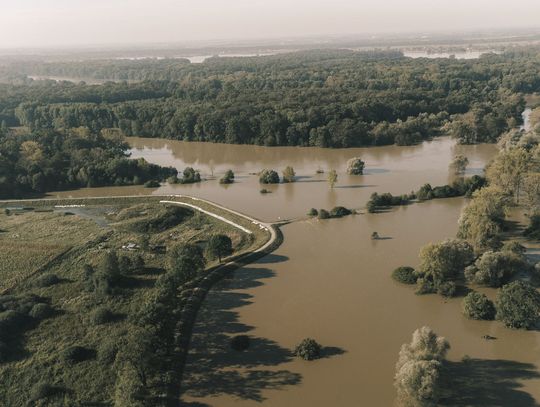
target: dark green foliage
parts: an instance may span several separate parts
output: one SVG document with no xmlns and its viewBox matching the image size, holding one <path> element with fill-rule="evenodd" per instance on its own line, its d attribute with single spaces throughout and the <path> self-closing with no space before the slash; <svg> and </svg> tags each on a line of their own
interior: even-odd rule
<svg viewBox="0 0 540 407">
<path fill-rule="evenodd" d="M 178 206 L 168 206 L 161 209 L 154 211 L 152 216 L 141 220 L 135 220 L 129 223 L 127 226 L 132 231 L 145 234 L 150 233 L 158 233 L 173 227 L 181 223 L 187 218 L 193 215 L 193 211 L 189 209 Z"/>
<path fill-rule="evenodd" d="M 521 271 L 527 270 L 529 267 L 521 252 L 520 255 L 510 251 L 492 252 L 494 251 L 486 251 L 481 257 L 477 259 L 475 263 L 465 269 L 465 276 L 468 281 L 478 284 L 494 287 L 499 287 L 506 283 L 515 275 Z"/>
<path fill-rule="evenodd" d="M 263 169 L 259 175 L 259 179 L 260 183 L 265 184 L 275 184 L 280 182 L 279 176 L 277 172 L 273 170 L 269 169 Z"/>
<path fill-rule="evenodd" d="M 530 222 L 527 228 L 526 228 L 524 232 L 524 236 L 528 237 L 530 239 L 540 240 L 540 215 L 534 215 L 530 217 Z"/>
<path fill-rule="evenodd" d="M 332 208 L 330 212 L 330 217 L 334 218 L 338 218 L 349 215 L 352 213 L 351 210 L 341 206 L 337 206 L 337 207 Z"/>
<path fill-rule="evenodd" d="M 437 289 L 437 293 L 445 297 L 453 297 L 455 294 L 457 289 L 456 284 L 455 282 L 451 281 L 445 281 L 438 284 Z"/>
<path fill-rule="evenodd" d="M 320 358 L 321 354 L 321 346 L 315 340 L 310 338 L 306 338 L 301 341 L 294 349 L 294 355 L 305 360 L 309 361 Z"/>
<path fill-rule="evenodd" d="M 249 336 L 245 335 L 235 335 L 231 340 L 230 344 L 231 348 L 237 351 L 243 351 L 248 349 L 250 344 Z"/>
<path fill-rule="evenodd" d="M 386 207 L 393 206 L 405 205 L 409 203 L 412 198 L 408 195 L 404 195 L 394 196 L 392 194 L 388 193 L 379 194 L 375 192 L 371 196 L 366 206 L 368 212 L 372 213 L 376 212 L 378 208 L 382 208 Z"/>
<path fill-rule="evenodd" d="M 222 258 L 229 255 L 233 253 L 232 243 L 231 239 L 226 235 L 219 234 L 211 236 L 207 243 L 206 250 L 207 254 L 212 258 L 218 258 L 220 263 Z"/>
<path fill-rule="evenodd" d="M 44 303 L 39 303 L 35 305 L 34 305 L 30 311 L 29 314 L 31 317 L 39 320 L 47 318 L 53 314 L 54 312 L 53 308 L 49 305 Z"/>
<path fill-rule="evenodd" d="M 317 209 L 313 208 L 312 208 L 308 211 L 307 215 L 311 217 L 314 217 L 318 215 L 318 213 Z"/>
<path fill-rule="evenodd" d="M 132 270 L 133 266 L 131 258 L 127 256 L 123 255 L 119 257 L 118 262 L 119 269 L 121 274 L 125 275 L 129 274 Z"/>
<path fill-rule="evenodd" d="M 13 63 L 2 67 L 0 76 L 19 78 L 25 85 L 1 85 L 0 112 L 10 126 L 21 124 L 32 128 L 85 126 L 95 130 L 116 127 L 127 135 L 174 138 L 184 140 L 270 145 L 297 145 L 327 147 L 346 147 L 389 144 L 410 145 L 440 134 L 442 126 L 452 117 L 451 134 L 462 142 L 493 141 L 508 129 L 512 120 L 519 123 L 524 103 L 517 93 L 539 91 L 540 85 L 536 77 L 538 70 L 536 53 L 493 55 L 475 60 L 403 58 L 399 51 L 355 52 L 346 50 L 307 51 L 257 58 L 218 58 L 203 64 L 189 64 L 182 60 L 170 59 L 147 61 L 83 61 L 38 63 L 34 61 Z M 92 76 L 103 78 L 140 79 L 141 83 L 107 83 L 97 86 L 47 81 L 29 81 L 24 79 L 25 74 Z M 470 115 L 465 117 L 458 115 L 469 111 Z"/>
<path fill-rule="evenodd" d="M 463 300 L 462 306 L 464 315 L 470 319 L 481 320 L 490 320 L 494 319 L 495 315 L 495 308 L 493 302 L 484 294 L 475 291 L 471 291 Z"/>
<path fill-rule="evenodd" d="M 330 214 L 327 210 L 323 209 L 320 209 L 318 213 L 318 218 L 321 219 L 328 219 L 330 218 Z"/>
<path fill-rule="evenodd" d="M 397 281 L 404 284 L 416 284 L 418 277 L 415 272 L 414 268 L 406 266 L 402 266 L 395 269 L 392 273 L 392 278 Z"/>
<path fill-rule="evenodd" d="M 91 316 L 92 322 L 95 325 L 99 325 L 104 324 L 110 322 L 114 320 L 114 315 L 112 311 L 108 308 L 103 306 L 96 309 Z"/>
<path fill-rule="evenodd" d="M 431 294 L 436 292 L 436 288 L 433 282 L 428 279 L 429 278 L 419 277 L 417 280 L 417 287 L 416 294 L 421 295 L 427 294 Z"/>
<path fill-rule="evenodd" d="M 186 167 L 183 172 L 183 176 L 182 177 L 178 182 L 182 184 L 186 184 L 197 183 L 201 181 L 200 173 L 192 168 L 190 167 Z"/>
<path fill-rule="evenodd" d="M 30 401 L 33 402 L 49 398 L 59 393 L 61 389 L 52 385 L 46 381 L 40 381 L 32 386 L 30 393 Z"/>
<path fill-rule="evenodd" d="M 168 271 L 176 280 L 179 284 L 183 284 L 195 277 L 198 273 L 204 269 L 205 265 L 205 261 L 202 250 L 199 246 L 187 243 L 185 244 L 173 246 L 168 252 Z"/>
<path fill-rule="evenodd" d="M 104 364 L 108 365 L 114 362 L 115 359 L 118 352 L 118 345 L 115 338 L 104 338 L 100 343 L 97 350 L 97 356 L 99 361 Z"/>
<path fill-rule="evenodd" d="M 2 176 L 0 180 L 0 198 L 13 198 L 60 189 L 112 185 L 124 185 L 141 184 L 150 179 L 161 179 L 177 173 L 175 169 L 163 168 L 140 159 L 134 160 L 127 158 L 125 152 L 128 147 L 121 139 L 108 137 L 79 130 L 63 131 L 44 130 L 25 135 L 8 135 L 0 140 L 0 165 Z"/>
<path fill-rule="evenodd" d="M 44 274 L 36 279 L 35 285 L 42 288 L 51 286 L 56 284 L 60 282 L 60 280 L 57 275 L 53 274 Z"/>
<path fill-rule="evenodd" d="M 223 184 L 229 184 L 233 183 L 235 178 L 234 174 L 232 170 L 227 170 L 226 172 L 220 180 L 220 183 Z"/>
<path fill-rule="evenodd" d="M 159 181 L 155 180 L 149 180 L 144 183 L 144 187 L 147 188 L 156 188 L 160 187 L 160 185 Z"/>
<path fill-rule="evenodd" d="M 61 358 L 65 363 L 70 364 L 74 364 L 79 363 L 85 361 L 89 359 L 93 356 L 93 350 L 80 346 L 71 346 L 61 351 Z"/>
<path fill-rule="evenodd" d="M 496 317 L 500 320 L 507 326 L 511 328 L 524 329 L 530 329 L 534 327 L 538 321 L 540 310 L 540 293 L 532 286 L 528 283 L 521 281 L 515 281 L 502 287 L 499 291 L 496 303 Z"/>
</svg>

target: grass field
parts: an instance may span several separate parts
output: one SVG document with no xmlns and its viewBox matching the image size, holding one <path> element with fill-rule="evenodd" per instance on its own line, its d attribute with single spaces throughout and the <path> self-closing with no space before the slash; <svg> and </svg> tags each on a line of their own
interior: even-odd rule
<svg viewBox="0 0 540 407">
<path fill-rule="evenodd" d="M 53 212 L 20 211 L 0 215 L 1 287 L 12 287 L 8 295 L 0 296 L 0 330 L 4 329 L 11 309 L 32 315 L 17 326 L 0 345 L 0 350 L 7 347 L 9 351 L 0 364 L 0 404 L 8 406 L 66 406 L 81 405 L 104 406 L 113 405 L 119 366 L 115 358 L 116 353 L 123 345 L 129 332 L 133 332 L 133 317 L 141 306 L 151 299 L 155 290 L 154 283 L 164 271 L 167 255 L 161 251 L 149 249 L 129 251 L 121 248 L 127 244 L 140 242 L 142 234 L 149 236 L 149 248 L 166 247 L 188 242 L 203 246 L 210 236 L 218 233 L 228 235 L 233 243 L 234 255 L 251 251 L 260 246 L 269 238 L 269 234 L 247 220 L 206 203 L 200 205 L 253 230 L 253 234 L 248 234 L 226 223 L 193 210 L 183 209 L 183 219 L 171 221 L 167 208 L 157 200 L 140 198 L 136 200 L 116 200 L 86 201 L 84 208 L 68 208 Z M 127 257 L 142 256 L 145 266 L 125 276 L 113 295 L 99 296 L 86 289 L 84 267 L 88 264 L 97 266 L 108 250 Z M 65 355 L 75 346 L 84 349 L 88 353 L 82 362 L 69 361 Z M 107 308 L 111 315 L 106 323 L 97 323 L 95 317 L 97 310 Z M 39 307 L 52 310 L 45 316 L 35 316 Z M 43 284 L 43 278 L 52 275 L 56 277 L 54 284 Z M 207 268 L 217 264 L 217 260 L 207 258 Z M 51 207 L 59 202 L 48 202 Z"/>
</svg>

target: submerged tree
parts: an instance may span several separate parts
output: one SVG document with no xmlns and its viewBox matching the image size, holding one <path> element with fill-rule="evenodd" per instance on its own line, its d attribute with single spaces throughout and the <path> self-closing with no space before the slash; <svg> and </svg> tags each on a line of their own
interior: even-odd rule
<svg viewBox="0 0 540 407">
<path fill-rule="evenodd" d="M 284 169 L 283 174 L 283 182 L 286 183 L 291 183 L 295 181 L 295 176 L 296 174 L 293 168 L 294 167 L 288 166 Z"/>
<path fill-rule="evenodd" d="M 463 155 L 460 154 L 455 156 L 450 164 L 450 169 L 455 173 L 453 174 L 459 175 L 465 173 L 466 168 L 469 163 L 469 161 L 467 157 Z"/>
<path fill-rule="evenodd" d="M 521 281 L 515 281 L 502 287 L 500 290 L 496 301 L 497 319 L 501 320 L 505 325 L 511 328 L 524 329 L 530 329 L 534 327 L 538 321 L 540 313 L 540 294 L 531 284 Z"/>
<path fill-rule="evenodd" d="M 419 407 L 432 406 L 437 403 L 440 395 L 440 376 L 442 367 L 442 363 L 450 346 L 446 339 L 439 336 L 428 327 L 424 326 L 413 333 L 412 343 L 402 345 L 396 367 L 396 371 L 394 383 L 398 393 L 398 399 L 402 405 Z"/>
<path fill-rule="evenodd" d="M 219 182 L 222 184 L 230 184 L 234 182 L 235 176 L 232 170 L 228 169 L 226 172 L 220 180 Z"/>
<path fill-rule="evenodd" d="M 333 169 L 329 171 L 327 178 L 330 188 L 334 188 L 334 187 L 337 182 L 338 178 L 337 172 Z"/>
<path fill-rule="evenodd" d="M 355 157 L 350 159 L 347 161 L 347 173 L 350 175 L 362 175 L 365 164 L 359 157 Z"/>
<path fill-rule="evenodd" d="M 274 184 L 279 183 L 279 176 L 277 172 L 273 170 L 269 169 L 264 169 L 260 172 L 259 177 L 259 179 L 260 183 L 265 184 Z"/>
</svg>

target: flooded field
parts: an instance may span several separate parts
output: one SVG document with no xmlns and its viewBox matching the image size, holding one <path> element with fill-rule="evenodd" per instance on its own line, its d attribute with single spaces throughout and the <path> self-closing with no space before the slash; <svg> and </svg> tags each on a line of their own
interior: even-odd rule
<svg viewBox="0 0 540 407">
<path fill-rule="evenodd" d="M 461 316 L 461 298 L 448 300 L 435 295 L 415 296 L 413 288 L 395 283 L 390 277 L 391 270 L 400 265 L 418 265 L 418 249 L 426 243 L 454 236 L 464 199 L 456 198 L 415 204 L 384 213 L 356 215 L 337 220 L 308 220 L 303 217 L 310 207 L 329 209 L 336 205 L 362 209 L 373 192 L 407 193 L 428 182 L 435 186 L 451 181 L 448 165 L 454 154 L 461 153 L 470 158 L 469 174 L 479 173 L 496 151 L 494 145 L 458 146 L 447 137 L 410 147 L 393 146 L 361 149 L 273 148 L 183 142 L 155 139 L 129 138 L 134 157 L 144 157 L 150 162 L 182 168 L 193 165 L 209 180 L 193 185 L 167 185 L 151 190 L 139 187 L 103 188 L 65 192 L 58 195 L 187 194 L 202 197 L 267 221 L 289 218 L 298 220 L 282 228 L 286 241 L 273 254 L 236 272 L 211 292 L 199 316 L 185 374 L 183 399 L 187 405 L 206 406 L 390 406 L 394 403 L 393 373 L 400 345 L 410 340 L 413 330 L 426 324 L 448 339 L 452 347 L 449 355 L 453 380 L 460 381 L 460 394 L 445 394 L 445 405 L 538 406 L 540 399 L 540 334 L 535 331 L 515 331 L 504 328 L 501 323 L 470 321 Z M 283 169 L 288 165 L 294 166 L 299 182 L 269 186 L 270 194 L 260 194 L 257 172 L 264 168 Z M 292 357 L 291 349 L 305 337 L 313 337 L 325 347 L 323 360 L 304 362 Z M 241 353 L 229 349 L 229 336 L 245 333 L 252 338 L 250 349 Z M 366 163 L 365 176 L 345 175 L 346 160 L 359 155 Z M 218 179 L 229 167 L 236 173 L 237 182 L 228 186 L 219 185 Z M 331 190 L 324 174 L 315 174 L 319 170 L 338 170 L 338 184 Z M 376 230 L 383 239 L 372 242 L 370 236 Z M 481 338 L 486 334 L 496 337 L 492 342 Z M 468 363 L 460 362 L 466 354 L 472 359 Z"/>
</svg>

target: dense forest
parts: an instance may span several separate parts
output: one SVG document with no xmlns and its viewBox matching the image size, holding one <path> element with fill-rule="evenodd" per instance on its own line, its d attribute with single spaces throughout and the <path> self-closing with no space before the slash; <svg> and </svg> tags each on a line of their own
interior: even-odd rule
<svg viewBox="0 0 540 407">
<path fill-rule="evenodd" d="M 61 189 L 110 185 L 120 185 L 141 184 L 149 180 L 163 179 L 178 174 L 175 168 L 165 168 L 147 162 L 143 159 L 129 159 L 126 153 L 128 147 L 116 131 L 104 131 L 100 134 L 92 133 L 84 128 L 65 130 L 41 130 L 28 134 L 22 135 L 0 129 L 0 198 L 16 198 Z"/>
<path fill-rule="evenodd" d="M 86 127 L 95 132 L 109 128 L 118 128 L 126 135 L 244 144 L 340 147 L 396 144 L 405 145 L 414 144 L 444 132 L 452 134 L 462 143 L 493 142 L 504 132 L 520 123 L 524 103 L 521 93 L 540 91 L 540 50 L 530 48 L 497 55 L 490 54 L 474 60 L 404 58 L 398 51 L 358 52 L 342 50 L 300 52 L 263 57 L 235 58 L 211 58 L 201 64 L 191 64 L 184 59 L 106 60 L 62 62 L 5 62 L 0 68 L 0 120 L 8 126 L 26 126 L 33 130 Z M 99 85 L 47 80 L 33 81 L 26 75 L 40 75 L 137 81 L 109 82 Z"/>
</svg>

